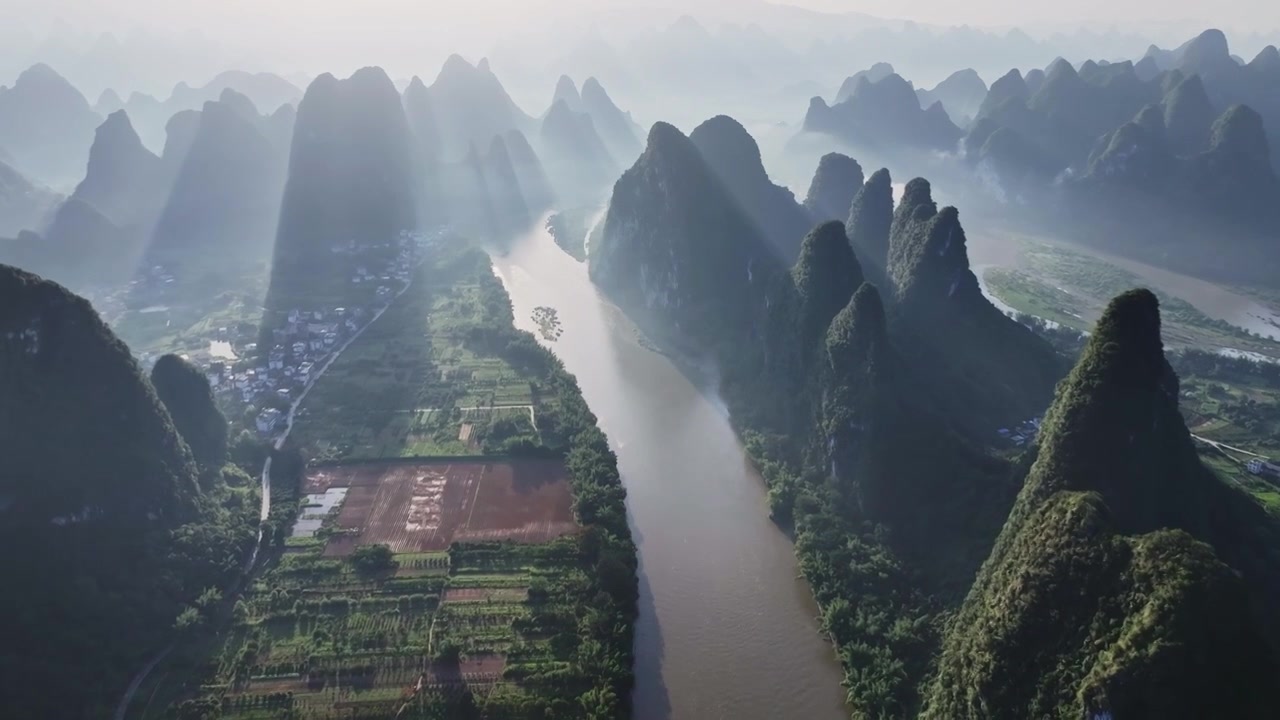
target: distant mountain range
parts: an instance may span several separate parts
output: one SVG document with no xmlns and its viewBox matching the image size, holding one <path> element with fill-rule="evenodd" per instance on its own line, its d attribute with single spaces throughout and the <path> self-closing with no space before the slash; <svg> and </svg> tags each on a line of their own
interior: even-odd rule
<svg viewBox="0 0 1280 720">
<path fill-rule="evenodd" d="M 72 284 L 112 282 L 132 276 L 143 262 L 164 263 L 175 269 L 186 263 L 199 265 L 202 272 L 234 263 L 269 257 L 276 228 L 293 119 L 292 111 L 282 109 L 270 118 L 259 116 L 250 100 L 228 88 L 216 101 L 206 102 L 200 111 L 183 111 L 170 120 L 164 155 L 158 157 L 143 145 L 125 110 L 114 111 L 95 132 L 84 176 L 67 200 L 46 211 L 41 221 L 23 225 L 24 235 L 13 240 L 0 240 L 0 257 Z"/>
<path fill-rule="evenodd" d="M 102 121 L 79 91 L 47 65 L 38 64 L 23 72 L 11 88 L 0 87 L 0 147 L 5 147 L 16 170 L 44 184 L 57 188 L 73 186 L 82 176 L 95 129 Z"/>
<path fill-rule="evenodd" d="M 113 90 L 105 89 L 94 105 L 95 110 L 103 116 L 122 109 L 128 112 L 145 144 L 149 147 L 157 149 L 162 145 L 167 121 L 177 113 L 188 110 L 200 110 L 205 103 L 217 101 L 227 89 L 244 96 L 257 108 L 270 115 L 285 105 L 297 105 L 303 94 L 301 89 L 277 75 L 269 73 L 252 73 L 241 71 L 227 71 L 219 74 L 203 86 L 194 88 L 183 82 L 178 83 L 164 101 L 143 93 L 132 92 L 125 101 Z"/>
<path fill-rule="evenodd" d="M 923 150 L 943 153 L 930 162 L 962 159 L 977 181 L 968 192 L 976 197 L 984 188 L 1013 215 L 1079 232 L 1082 237 L 1108 237 L 1108 247 L 1162 262 L 1172 258 L 1226 277 L 1256 277 L 1280 269 L 1280 258 L 1265 252 L 1264 269 L 1255 264 L 1280 213 L 1280 192 L 1275 169 L 1280 156 L 1280 52 L 1270 45 L 1247 63 L 1231 55 L 1223 32 L 1208 30 L 1172 51 L 1152 47 L 1139 62 L 1086 61 L 1075 67 L 1061 57 L 1042 70 L 1011 70 L 987 87 L 972 70 L 958 71 L 932 91 L 914 90 L 885 63 L 848 78 L 833 107 L 820 98 L 812 99 L 803 129 L 810 136 L 835 138 L 845 147 L 865 149 L 912 165 Z M 1210 254 L 1199 240 L 1208 232 L 1225 236 Z M 952 124 L 944 106 L 968 121 Z"/>
</svg>

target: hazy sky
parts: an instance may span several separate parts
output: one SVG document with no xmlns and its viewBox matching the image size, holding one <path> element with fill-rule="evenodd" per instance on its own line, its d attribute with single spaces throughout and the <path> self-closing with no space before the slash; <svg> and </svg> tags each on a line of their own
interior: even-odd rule
<svg viewBox="0 0 1280 720">
<path fill-rule="evenodd" d="M 1225 0 L 1215 3 L 1189 2 L 1185 0 L 978 0 L 909 0 L 792 0 L 790 4 L 831 12 L 854 11 L 887 17 L 897 17 L 938 24 L 965 24 L 995 26 L 1044 24 L 1122 24 L 1140 32 L 1144 25 L 1166 21 L 1184 21 L 1204 25 L 1230 26 L 1236 29 L 1266 31 L 1280 28 L 1280 3 L 1273 0 Z"/>
<path fill-rule="evenodd" d="M 839 22 L 779 11 L 764 0 L 0 0 L 0 85 L 8 82 L 33 61 L 49 61 L 94 97 L 106 86 L 164 94 L 180 79 L 198 82 L 225 68 L 263 69 L 300 79 L 328 70 L 343 75 L 365 64 L 380 64 L 399 80 L 418 72 L 430 76 L 448 54 L 456 52 L 475 61 L 486 55 L 537 62 L 549 54 L 566 51 L 592 27 L 617 46 L 625 47 L 634 33 L 648 26 L 667 26 L 682 14 L 692 14 L 713 30 L 722 25 L 756 23 L 795 50 L 804 50 L 817 38 L 840 39 L 867 26 L 853 17 Z M 1112 27 L 1137 36 L 1110 59 L 1141 56 L 1147 42 L 1173 46 L 1208 26 L 1262 34 L 1232 45 L 1247 56 L 1280 37 L 1280 0 L 1233 0 L 1195 4 L 1179 0 L 779 0 L 772 4 L 904 19 L 940 26 L 963 24 L 1001 29 L 1019 26 L 1040 37 L 1086 25 L 1100 30 Z M 126 78 L 95 73 L 97 58 L 124 58 L 130 70 Z M 114 34 L 118 45 L 85 55 L 104 31 Z"/>
<path fill-rule="evenodd" d="M 192 26 L 251 32 L 256 28 L 283 29 L 291 18 L 314 30 L 325 25 L 375 23 L 392 16 L 415 22 L 456 25 L 464 33 L 490 24 L 509 25 L 549 11 L 607 13 L 612 9 L 654 5 L 678 8 L 731 12 L 749 0 L 464 0 L 0 0 L 0 9 L 7 20 L 42 21 L 58 16 L 77 24 L 113 25 L 144 20 L 177 27 Z M 1012 0 L 910 0 L 777 0 L 778 4 L 788 4 L 834 12 L 860 12 L 889 18 L 902 17 L 929 23 L 999 26 L 1041 24 L 1120 23 L 1139 30 L 1143 24 L 1163 20 L 1188 21 L 1264 31 L 1280 28 L 1280 3 L 1273 0 L 1226 0 L 1215 3 L 1191 3 L 1184 0 Z"/>
</svg>

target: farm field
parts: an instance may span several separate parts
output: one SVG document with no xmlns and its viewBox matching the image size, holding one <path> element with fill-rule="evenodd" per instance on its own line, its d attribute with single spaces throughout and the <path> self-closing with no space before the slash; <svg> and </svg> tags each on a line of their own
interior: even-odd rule
<svg viewBox="0 0 1280 720">
<path fill-rule="evenodd" d="M 570 375 L 526 333 L 515 332 L 508 300 L 483 254 L 463 247 L 440 247 L 405 293 L 316 382 L 290 438 L 311 459 L 296 483 L 278 494 L 295 508 L 290 524 L 274 527 L 262 567 L 228 609 L 217 631 L 194 635 L 140 695 L 153 697 L 130 718 L 350 719 L 482 718 L 492 720 L 617 717 L 623 714 L 632 679 L 631 656 L 636 597 L 635 559 L 616 462 Z"/>
<path fill-rule="evenodd" d="M 289 551 L 236 603 L 234 628 L 216 658 L 216 681 L 206 686 L 207 695 L 227 718 L 378 718 L 430 716 L 427 711 L 448 712 L 451 717 L 522 718 L 524 705 L 553 706 L 559 697 L 564 704 L 591 687 L 592 679 L 583 675 L 572 646 L 559 636 L 576 632 L 576 617 L 586 583 L 580 564 L 579 538 L 567 536 L 550 542 L 453 544 L 446 551 L 394 553 L 374 563 L 357 554 L 329 558 L 323 540 L 290 543 Z"/>
<path fill-rule="evenodd" d="M 294 432 L 308 457 L 321 461 L 436 456 L 477 456 L 493 451 L 512 438 L 535 436 L 532 418 L 549 402 L 534 393 L 535 378 L 486 350 L 483 337 L 476 329 L 487 310 L 477 275 L 476 256 L 441 247 L 442 256 L 424 264 L 413 286 L 335 362 L 301 408 Z M 463 434 L 463 424 L 471 425 L 471 432 Z"/>
<path fill-rule="evenodd" d="M 513 541 L 525 543 L 544 542 L 578 530 L 572 511 L 572 498 L 563 463 L 553 459 L 524 459 L 505 462 L 455 462 L 375 463 L 316 468 L 309 473 L 303 491 L 314 496 L 338 488 L 347 489 L 343 500 L 332 512 L 338 513 L 323 554 L 328 557 L 348 557 L 359 545 L 384 544 L 397 553 L 444 551 L 454 542 Z"/>
<path fill-rule="evenodd" d="M 1215 449 L 1201 444 L 1201 455 L 1220 476 L 1248 491 L 1272 512 L 1280 513 L 1280 478 L 1256 476 L 1247 471 L 1246 463 L 1254 458 L 1280 459 L 1280 368 L 1241 360 L 1216 360 L 1210 363 L 1198 357 L 1180 359 L 1177 364 L 1181 367 L 1180 404 L 1189 429 L 1194 435 L 1237 450 Z"/>
</svg>

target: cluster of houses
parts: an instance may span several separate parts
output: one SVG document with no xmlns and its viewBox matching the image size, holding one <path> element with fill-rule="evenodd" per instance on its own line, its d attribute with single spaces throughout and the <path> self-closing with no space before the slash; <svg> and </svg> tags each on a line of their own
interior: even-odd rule
<svg viewBox="0 0 1280 720">
<path fill-rule="evenodd" d="M 245 344 L 242 355 L 259 359 L 257 367 L 245 367 L 243 363 L 232 365 L 213 361 L 206 370 L 207 376 L 216 393 L 233 401 L 262 408 L 255 418 L 256 429 L 262 435 L 269 436 L 283 429 L 288 414 L 283 409 L 295 401 L 330 359 L 390 304 L 398 292 L 408 285 L 413 269 L 418 262 L 427 239 L 420 233 L 403 232 L 395 244 L 396 251 L 381 269 L 370 273 L 369 264 L 356 265 L 352 278 L 352 284 L 367 284 L 374 287 L 373 300 L 361 306 L 319 308 L 292 308 L 286 313 L 283 324 L 271 332 L 272 348 L 263 354 L 255 343 Z M 335 248 L 333 252 L 356 254 L 361 250 L 354 245 Z"/>
<path fill-rule="evenodd" d="M 252 327 L 219 328 L 209 337 L 211 352 L 191 359 L 203 370 L 223 409 L 257 407 L 253 425 L 262 436 L 271 436 L 284 429 L 289 408 L 332 357 L 387 307 L 407 284 L 424 251 L 436 242 L 447 229 L 442 228 L 429 234 L 405 231 L 393 241 L 379 245 L 360 245 L 353 243 L 332 248 L 334 254 L 351 255 L 353 291 L 352 297 L 366 297 L 357 304 L 319 308 L 293 308 L 286 312 L 281 325 L 271 331 L 269 352 L 261 352 L 256 340 L 264 341 Z M 137 291 L 161 291 L 173 282 L 172 275 L 159 265 L 141 274 L 128 288 L 114 290 L 111 297 Z M 140 359 L 148 370 L 157 359 L 145 353 Z"/>
<path fill-rule="evenodd" d="M 1035 441 L 1038 436 L 1041 426 L 1041 417 L 1035 417 L 1021 423 L 1014 428 L 1002 428 L 998 430 L 998 435 L 1018 447 L 1022 447 Z"/>
</svg>

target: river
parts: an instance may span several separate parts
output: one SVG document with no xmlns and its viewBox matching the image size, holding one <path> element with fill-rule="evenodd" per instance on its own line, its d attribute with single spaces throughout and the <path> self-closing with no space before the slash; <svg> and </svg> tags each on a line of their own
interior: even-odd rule
<svg viewBox="0 0 1280 720">
<path fill-rule="evenodd" d="M 495 269 L 512 298 L 517 326 L 538 334 L 531 314 L 539 305 L 556 309 L 564 333 L 547 344 L 577 378 L 586 399 L 612 443 L 628 493 L 628 511 L 640 556 L 640 615 L 636 630 L 636 686 L 633 701 L 636 720 L 769 720 L 782 717 L 815 720 L 847 718 L 841 672 L 832 648 L 819 633 L 816 604 L 799 573 L 790 539 L 769 520 L 763 480 L 750 465 L 714 393 L 701 392 L 668 358 L 643 347 L 632 324 L 590 283 L 585 266 L 564 254 L 541 224 L 502 254 L 494 253 Z"/>
</svg>

